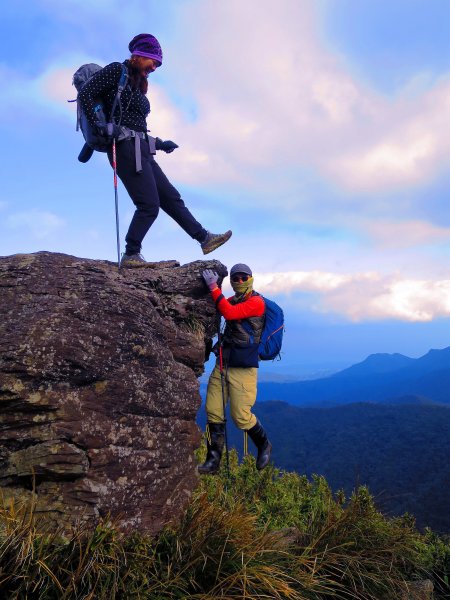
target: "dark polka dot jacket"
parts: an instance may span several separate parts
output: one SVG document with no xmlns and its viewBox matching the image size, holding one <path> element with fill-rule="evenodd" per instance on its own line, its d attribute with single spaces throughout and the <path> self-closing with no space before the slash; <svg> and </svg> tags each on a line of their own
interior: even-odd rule
<svg viewBox="0 0 450 600">
<path fill-rule="evenodd" d="M 118 85 L 122 72 L 122 64 L 118 62 L 113 62 L 94 74 L 88 82 L 83 87 L 78 96 L 79 102 L 91 125 L 95 127 L 94 110 L 97 98 L 100 97 L 104 100 L 106 118 L 109 120 L 113 104 L 117 91 Z M 132 89 L 128 84 L 123 91 L 121 97 L 120 102 L 122 109 L 122 117 L 121 124 L 134 130 L 143 132 L 147 131 L 146 119 L 150 111 L 150 104 L 148 99 L 139 89 Z M 118 105 L 115 110 L 115 116 L 117 121 L 120 114 L 120 109 Z M 123 63 L 127 65 L 128 61 Z"/>
</svg>

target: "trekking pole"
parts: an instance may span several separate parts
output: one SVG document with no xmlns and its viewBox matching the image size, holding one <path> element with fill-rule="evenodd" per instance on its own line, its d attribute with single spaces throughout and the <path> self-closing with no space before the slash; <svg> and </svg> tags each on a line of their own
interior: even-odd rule
<svg viewBox="0 0 450 600">
<path fill-rule="evenodd" d="M 223 407 L 224 429 L 224 436 L 226 456 L 226 461 L 227 475 L 228 481 L 230 478 L 229 453 L 227 430 L 226 408 L 225 391 L 225 376 L 223 367 L 223 363 L 222 342 L 220 330 L 220 324 L 219 326 L 218 338 L 219 346 L 219 364 L 221 381 L 222 397 Z"/>
<path fill-rule="evenodd" d="M 120 271 L 120 246 L 119 223 L 119 217 L 118 196 L 117 173 L 116 150 L 116 141 L 113 137 L 112 152 L 112 157 L 114 176 L 115 207 L 116 227 L 117 255 L 118 255 L 118 268 Z"/>
</svg>

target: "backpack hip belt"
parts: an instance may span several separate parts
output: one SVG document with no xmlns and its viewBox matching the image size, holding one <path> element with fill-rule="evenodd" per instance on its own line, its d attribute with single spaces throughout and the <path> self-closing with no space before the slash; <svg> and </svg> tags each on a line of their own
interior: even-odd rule
<svg viewBox="0 0 450 600">
<path fill-rule="evenodd" d="M 118 142 L 135 138 L 135 150 L 136 172 L 139 173 L 142 171 L 142 164 L 141 155 L 140 140 L 143 139 L 148 141 L 150 152 L 152 155 L 156 154 L 155 138 L 146 134 L 148 133 L 132 130 L 125 126 L 121 126 L 121 130 L 122 132 L 117 139 Z"/>
</svg>

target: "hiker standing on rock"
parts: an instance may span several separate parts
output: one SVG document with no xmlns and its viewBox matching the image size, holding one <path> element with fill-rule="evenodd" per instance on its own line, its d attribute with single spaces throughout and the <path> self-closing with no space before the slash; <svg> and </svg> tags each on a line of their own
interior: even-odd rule
<svg viewBox="0 0 450 600">
<path fill-rule="evenodd" d="M 205 463 L 198 467 L 200 474 L 213 474 L 218 471 L 225 441 L 225 422 L 224 407 L 229 397 L 231 417 L 238 428 L 245 431 L 257 447 L 258 452 L 256 464 L 258 470 L 265 468 L 269 462 L 272 446 L 263 427 L 251 410 L 256 400 L 257 389 L 258 347 L 264 326 L 265 312 L 265 303 L 263 298 L 253 290 L 253 278 L 251 269 L 246 264 L 236 264 L 230 270 L 231 286 L 236 294 L 226 300 L 217 284 L 218 274 L 210 270 L 205 270 L 202 275 L 220 314 L 226 319 L 226 325 L 221 346 L 223 365 L 220 360 L 220 354 L 215 367 L 209 379 L 206 402 L 207 422 L 207 455 Z M 223 376 L 226 381 L 222 390 Z"/>
<path fill-rule="evenodd" d="M 126 236 L 126 249 L 121 261 L 121 266 L 145 266 L 146 262 L 140 252 L 143 239 L 156 218 L 160 207 L 181 226 L 185 232 L 200 243 L 203 253 L 208 254 L 226 242 L 232 235 L 231 230 L 221 234 L 210 233 L 196 220 L 185 205 L 179 193 L 169 181 L 155 160 L 154 155 L 158 149 L 170 154 L 178 146 L 173 141 L 154 138 L 147 134 L 146 119 L 150 112 L 150 103 L 146 96 L 148 88 L 147 76 L 162 65 L 162 51 L 158 40 L 150 34 L 139 34 L 132 39 L 129 45 L 131 57 L 123 63 L 113 62 L 94 74 L 83 87 L 78 96 L 82 109 L 93 127 L 102 127 L 96 120 L 96 99 L 102 98 L 105 106 L 105 114 L 111 115 L 112 126 L 108 132 L 111 137 L 117 140 L 117 172 L 136 208 Z M 122 93 L 113 114 L 111 114 L 124 64 L 128 72 L 127 84 Z M 112 147 L 108 151 L 109 160 L 112 165 Z"/>
</svg>

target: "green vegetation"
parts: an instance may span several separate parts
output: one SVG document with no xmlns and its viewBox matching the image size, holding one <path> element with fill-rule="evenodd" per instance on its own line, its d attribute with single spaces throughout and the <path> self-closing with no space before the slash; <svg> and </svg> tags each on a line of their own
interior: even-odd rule
<svg viewBox="0 0 450 600">
<path fill-rule="evenodd" d="M 273 446 L 273 460 L 277 466 L 287 471 L 294 471 L 311 476 L 314 472 L 324 476 L 333 491 L 343 488 L 349 496 L 358 483 L 367 485 L 383 513 L 391 515 L 401 515 L 407 512 L 414 515 L 419 529 L 423 530 L 427 526 L 440 533 L 450 533 L 450 485 L 442 483 L 450 481 L 450 466 L 447 458 L 450 454 L 450 406 L 387 406 L 371 404 L 355 404 L 332 408 L 299 408 L 280 402 L 262 402 L 257 404 L 256 412 L 266 429 Z M 230 423 L 228 430 L 230 444 L 240 451 L 243 446 L 242 433 Z M 203 415 L 199 413 L 199 422 L 204 429 Z M 254 446 L 249 442 L 250 451 L 254 452 Z"/>
<path fill-rule="evenodd" d="M 71 600 L 134 599 L 169 600 L 192 598 L 199 600 L 227 599 L 322 600 L 329 599 L 393 600 L 401 598 L 405 580 L 433 578 L 442 598 L 450 598 L 450 543 L 430 532 L 418 533 L 410 516 L 388 520 L 378 512 L 367 489 L 362 486 L 347 500 L 342 493 L 334 495 L 323 478 L 315 477 L 311 480 L 293 473 L 284 473 L 270 466 L 260 474 L 256 471 L 253 457 L 248 457 L 239 466 L 236 452 L 230 453 L 230 478 L 226 479 L 225 464 L 220 475 L 203 477 L 179 525 L 166 528 L 156 539 L 136 533 L 130 536 L 121 535 L 112 523 L 100 522 L 94 532 L 86 532 L 81 527 L 70 533 L 41 534 L 37 532 L 32 508 L 3 502 L 0 508 L 0 596 L 10 599 Z"/>
</svg>

